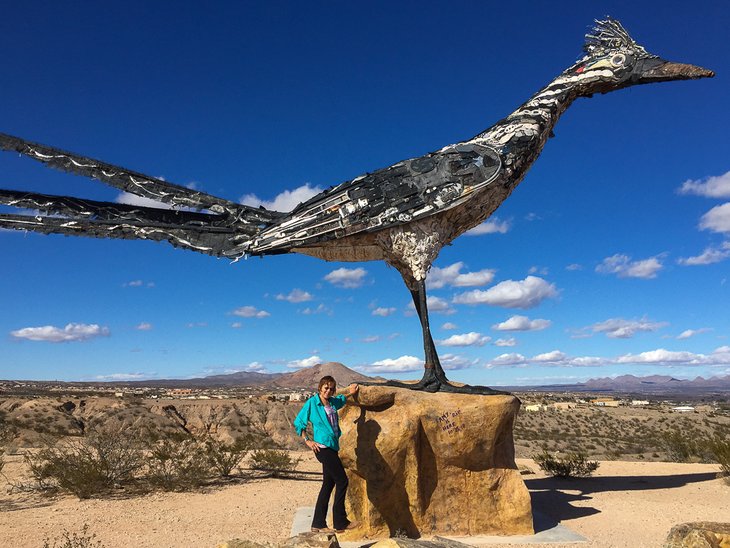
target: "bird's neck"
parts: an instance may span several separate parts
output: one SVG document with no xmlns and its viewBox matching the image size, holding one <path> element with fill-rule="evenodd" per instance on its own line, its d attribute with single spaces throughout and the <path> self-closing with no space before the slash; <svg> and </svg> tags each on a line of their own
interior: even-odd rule
<svg viewBox="0 0 730 548">
<path fill-rule="evenodd" d="M 484 132 L 477 137 L 501 148 L 508 149 L 516 147 L 522 149 L 526 146 L 544 145 L 561 115 L 566 110 L 579 94 L 578 88 L 562 74 L 540 90 L 508 116 Z"/>
</svg>

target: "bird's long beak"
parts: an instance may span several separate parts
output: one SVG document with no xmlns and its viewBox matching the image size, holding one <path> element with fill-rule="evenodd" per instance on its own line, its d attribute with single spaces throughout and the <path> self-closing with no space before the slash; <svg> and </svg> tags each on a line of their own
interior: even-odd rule
<svg viewBox="0 0 730 548">
<path fill-rule="evenodd" d="M 715 77 L 714 71 L 688 64 L 670 62 L 657 58 L 644 61 L 644 66 L 638 76 L 639 83 L 649 83 L 676 80 L 681 80 L 707 78 Z"/>
</svg>

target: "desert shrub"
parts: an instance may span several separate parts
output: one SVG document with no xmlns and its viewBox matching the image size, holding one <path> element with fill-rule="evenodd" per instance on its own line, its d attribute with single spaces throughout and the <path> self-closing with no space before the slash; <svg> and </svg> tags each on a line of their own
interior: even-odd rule
<svg viewBox="0 0 730 548">
<path fill-rule="evenodd" d="M 24 459 L 31 474 L 41 488 L 56 486 L 61 489 L 69 491 L 81 499 L 85 499 L 123 483 L 131 481 L 143 464 L 143 459 L 139 439 L 133 432 L 114 430 L 94 430 L 82 438 L 59 441 L 45 440 L 45 446 L 36 453 L 24 453 Z"/>
<path fill-rule="evenodd" d="M 211 471 L 211 467 L 204 443 L 190 436 L 173 435 L 157 441 L 150 451 L 148 457 L 147 478 L 150 483 L 165 490 L 183 490 L 201 486 L 209 476 Z"/>
<path fill-rule="evenodd" d="M 252 452 L 250 459 L 250 465 L 253 469 L 265 471 L 270 473 L 272 477 L 281 477 L 286 476 L 287 472 L 293 471 L 300 462 L 300 458 L 292 458 L 287 451 L 271 449 L 260 449 Z"/>
<path fill-rule="evenodd" d="M 204 441 L 206 455 L 211 469 L 217 472 L 220 476 L 225 477 L 230 476 L 233 469 L 237 467 L 248 452 L 255 443 L 253 436 L 248 435 L 237 439 L 231 445 L 214 439 L 208 439 Z"/>
<path fill-rule="evenodd" d="M 694 457 L 701 455 L 702 451 L 701 444 L 691 438 L 685 433 L 679 430 L 674 430 L 662 433 L 662 445 L 666 452 L 669 459 L 675 462 L 688 462 Z"/>
<path fill-rule="evenodd" d="M 84 524 L 81 533 L 71 532 L 64 530 L 60 536 L 53 539 L 52 542 L 49 538 L 44 539 L 43 548 L 103 548 L 103 544 L 97 540 L 95 534 L 89 534 L 89 528 L 88 524 Z"/>
<path fill-rule="evenodd" d="M 712 455 L 715 461 L 719 462 L 721 469 L 721 474 L 726 477 L 730 477 L 730 439 L 716 438 L 707 442 L 707 448 Z"/>
<path fill-rule="evenodd" d="M 558 455 L 554 455 L 546 451 L 533 456 L 533 459 L 544 472 L 553 476 L 561 477 L 590 476 L 599 466 L 598 461 L 589 461 L 584 453 L 576 452 L 572 452 L 563 457 Z"/>
</svg>

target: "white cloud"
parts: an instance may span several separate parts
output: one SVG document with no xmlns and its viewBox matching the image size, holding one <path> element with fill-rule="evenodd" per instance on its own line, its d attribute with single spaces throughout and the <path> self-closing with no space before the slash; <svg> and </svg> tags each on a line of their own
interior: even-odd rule
<svg viewBox="0 0 730 548">
<path fill-rule="evenodd" d="M 321 358 L 317 356 L 311 356 L 311 357 L 303 359 L 291 361 L 285 365 L 288 368 L 295 369 L 299 369 L 311 367 L 317 365 L 321 363 Z"/>
<path fill-rule="evenodd" d="M 413 356 L 406 355 L 393 359 L 390 358 L 374 362 L 372 365 L 362 367 L 361 369 L 366 372 L 373 373 L 381 373 L 404 372 L 416 371 L 423 368 L 423 360 L 420 359 Z"/>
<path fill-rule="evenodd" d="M 706 265 L 720 262 L 730 257 L 730 242 L 725 241 L 720 248 L 714 247 L 707 247 L 701 255 L 678 259 L 677 263 L 684 266 Z"/>
<path fill-rule="evenodd" d="M 207 327 L 207 322 L 190 322 L 186 324 L 187 329 L 188 328 L 194 328 Z"/>
<path fill-rule="evenodd" d="M 566 266 L 566 270 L 571 271 L 578 271 L 583 269 L 583 266 L 577 263 L 573 263 Z"/>
<path fill-rule="evenodd" d="M 702 328 L 698 329 L 688 329 L 684 331 L 676 337 L 680 340 L 690 338 L 696 335 L 710 331 L 711 331 L 711 328 Z"/>
<path fill-rule="evenodd" d="M 165 203 L 126 192 L 122 192 L 113 200 L 117 203 L 129 205 L 155 208 L 162 209 L 174 209 L 170 205 Z"/>
<path fill-rule="evenodd" d="M 104 382 L 107 381 L 128 381 L 139 380 L 147 378 L 149 376 L 142 373 L 111 373 L 113 374 L 102 375 L 98 375 L 94 377 L 95 380 Z"/>
<path fill-rule="evenodd" d="M 395 313 L 397 309 L 393 307 L 378 307 L 373 309 L 371 314 L 374 316 L 385 317 L 389 316 Z"/>
<path fill-rule="evenodd" d="M 371 335 L 373 336 L 368 336 L 361 339 L 361 342 L 366 343 L 372 343 L 379 342 L 381 338 L 382 337 L 375 335 Z"/>
<path fill-rule="evenodd" d="M 463 334 L 453 335 L 446 339 L 437 341 L 442 346 L 483 346 L 491 340 L 491 337 L 482 335 L 481 333 L 475 332 L 470 332 Z"/>
<path fill-rule="evenodd" d="M 477 236 L 487 234 L 492 234 L 497 233 L 504 234 L 508 232 L 510 228 L 510 221 L 500 221 L 497 217 L 493 217 L 488 220 L 464 233 L 466 236 Z"/>
<path fill-rule="evenodd" d="M 235 322 L 231 323 L 231 328 L 238 329 L 242 328 L 243 326 L 244 325 L 240 322 Z"/>
<path fill-rule="evenodd" d="M 511 347 L 516 346 L 517 342 L 515 338 L 509 338 L 507 339 L 502 338 L 495 340 L 493 344 L 496 346 L 501 347 Z"/>
<path fill-rule="evenodd" d="M 359 267 L 354 269 L 342 268 L 337 269 L 331 272 L 324 277 L 325 280 L 338 287 L 345 288 L 359 288 L 364 282 L 364 278 L 368 272 L 363 268 Z"/>
<path fill-rule="evenodd" d="M 136 326 L 135 329 L 138 330 L 145 331 L 153 329 L 153 325 L 150 323 L 146 322 L 142 322 Z"/>
<path fill-rule="evenodd" d="M 456 313 L 456 311 L 445 299 L 435 296 L 427 296 L 427 306 L 429 313 L 437 313 L 447 315 L 451 315 Z M 415 312 L 415 307 L 412 301 L 407 304 L 407 315 L 413 315 Z"/>
<path fill-rule="evenodd" d="M 13 331 L 10 334 L 15 338 L 35 341 L 54 342 L 52 343 L 85 341 L 93 338 L 110 336 L 110 332 L 108 328 L 93 324 L 68 323 L 64 328 L 52 326 L 28 327 Z"/>
<path fill-rule="evenodd" d="M 562 352 L 558 350 L 554 350 L 546 353 L 539 354 L 533 357 L 531 361 L 547 363 L 564 363 L 568 358 L 568 356 Z"/>
<path fill-rule="evenodd" d="M 549 352 L 538 354 L 530 358 L 518 353 L 504 354 L 499 356 L 487 363 L 487 367 L 510 366 L 525 366 L 531 364 L 535 364 L 539 366 L 568 367 L 583 367 L 607 365 L 609 361 L 603 358 L 587 356 L 573 358 L 558 350 L 554 350 Z"/>
<path fill-rule="evenodd" d="M 300 311 L 302 315 L 312 315 L 323 314 L 332 315 L 333 312 L 331 308 L 328 307 L 321 303 L 315 308 L 307 307 Z"/>
<path fill-rule="evenodd" d="M 279 194 L 271 201 L 262 200 L 253 194 L 247 194 L 241 197 L 239 201 L 241 204 L 256 207 L 262 206 L 267 209 L 276 211 L 289 212 L 300 203 L 305 201 L 319 193 L 322 192 L 322 188 L 318 186 L 310 186 L 308 183 L 293 190 L 286 190 Z"/>
<path fill-rule="evenodd" d="M 429 273 L 427 280 L 428 288 L 435 289 L 441 288 L 447 285 L 458 287 L 471 287 L 482 286 L 491 283 L 494 277 L 495 270 L 485 269 L 474 272 L 461 273 L 461 269 L 465 266 L 463 262 L 458 262 L 444 268 L 433 267 Z"/>
<path fill-rule="evenodd" d="M 668 322 L 654 322 L 643 318 L 640 320 L 627 320 L 620 318 L 612 318 L 584 328 L 590 330 L 595 333 L 605 333 L 608 338 L 630 338 L 639 332 L 654 332 L 668 325 Z"/>
<path fill-rule="evenodd" d="M 599 367 L 622 364 L 644 364 L 674 366 L 694 366 L 698 365 L 724 367 L 730 365 L 730 346 L 721 346 L 709 354 L 700 354 L 684 351 L 670 351 L 662 348 L 635 354 L 627 354 L 614 358 L 607 358 L 592 356 L 571 357 L 558 350 L 538 354 L 530 358 L 518 353 L 502 354 L 487 363 L 486 368 L 492 368 L 501 366 L 516 367 L 524 367 L 531 364 L 539 366 L 564 367 Z"/>
<path fill-rule="evenodd" d="M 255 306 L 241 306 L 232 311 L 232 314 L 236 316 L 248 318 L 262 318 L 270 316 L 270 313 L 264 310 L 258 310 Z"/>
<path fill-rule="evenodd" d="M 700 228 L 703 230 L 709 230 L 715 232 L 726 233 L 730 232 L 730 202 L 714 207 L 703 216 L 700 221 Z"/>
<path fill-rule="evenodd" d="M 684 182 L 678 191 L 681 194 L 690 194 L 713 198 L 730 198 L 730 171 L 720 176 L 712 176 L 702 180 L 688 180 Z"/>
<path fill-rule="evenodd" d="M 300 303 L 310 301 L 314 298 L 310 293 L 297 288 L 295 288 L 287 295 L 279 294 L 275 296 L 275 300 L 286 301 L 292 303 Z"/>
<path fill-rule="evenodd" d="M 142 280 L 131 280 L 133 281 L 126 282 L 122 284 L 122 287 L 141 287 L 145 286 L 149 288 L 151 288 L 155 286 L 155 282 L 145 282 Z"/>
<path fill-rule="evenodd" d="M 557 291 L 554 285 L 541 278 L 533 276 L 527 276 L 523 281 L 506 280 L 487 290 L 475 290 L 459 294 L 454 297 L 453 302 L 459 304 L 486 304 L 500 306 L 508 308 L 532 308 L 540 304 L 543 300 L 557 296 Z"/>
<path fill-rule="evenodd" d="M 539 274 L 543 276 L 545 276 L 549 274 L 549 269 L 546 267 L 531 266 L 528 271 L 528 274 Z"/>
<path fill-rule="evenodd" d="M 501 331 L 535 331 L 547 329 L 551 324 L 551 320 L 541 319 L 530 320 L 528 317 L 519 315 L 514 315 L 505 321 L 492 326 L 493 329 Z"/>
<path fill-rule="evenodd" d="M 632 261 L 630 256 L 623 254 L 616 254 L 606 258 L 595 268 L 596 272 L 606 274 L 615 274 L 619 277 L 624 278 L 634 278 L 649 279 L 656 278 L 657 272 L 663 268 L 659 255 L 644 260 Z"/>
<path fill-rule="evenodd" d="M 516 353 L 506 353 L 498 356 L 490 361 L 488 365 L 493 366 L 507 366 L 522 365 L 526 364 L 526 358 L 522 354 Z"/>
<path fill-rule="evenodd" d="M 478 364 L 480 360 L 476 359 L 471 359 L 461 356 L 453 354 L 443 354 L 439 359 L 444 370 L 457 370 L 469 368 Z"/>
<path fill-rule="evenodd" d="M 453 330 L 458 328 L 459 327 L 455 324 L 451 322 L 445 322 L 441 327 L 442 329 L 447 330 Z"/>
<path fill-rule="evenodd" d="M 654 350 L 640 353 L 635 355 L 627 354 L 622 356 L 617 359 L 617 363 L 633 363 L 638 364 L 642 363 L 661 364 L 671 364 L 698 365 L 707 363 L 707 356 L 684 351 L 671 351 L 661 348 Z"/>
</svg>

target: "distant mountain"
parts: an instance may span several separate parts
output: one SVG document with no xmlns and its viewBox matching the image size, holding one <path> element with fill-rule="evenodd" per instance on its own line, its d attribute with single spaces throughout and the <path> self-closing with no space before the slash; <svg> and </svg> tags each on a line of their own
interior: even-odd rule
<svg viewBox="0 0 730 548">
<path fill-rule="evenodd" d="M 288 388 L 309 388 L 316 390 L 319 380 L 324 376 L 328 375 L 333 377 L 337 381 L 338 388 L 347 386 L 352 383 L 372 381 L 377 379 L 363 375 L 337 362 L 328 362 L 310 367 L 304 368 L 294 372 L 281 375 L 273 382 L 277 386 Z"/>
<path fill-rule="evenodd" d="M 361 374 L 337 362 L 327 362 L 288 373 L 266 373 L 242 371 L 229 374 L 222 374 L 190 379 L 164 379 L 156 380 L 119 382 L 114 384 L 123 385 L 152 386 L 170 388 L 214 388 L 244 386 L 256 386 L 276 388 L 303 388 L 316 390 L 319 379 L 327 374 L 334 377 L 339 387 L 344 387 L 351 383 L 381 380 L 380 377 L 373 378 Z"/>
<path fill-rule="evenodd" d="M 529 390 L 560 390 L 580 392 L 608 392 L 642 394 L 659 396 L 664 395 L 678 396 L 680 395 L 693 396 L 730 393 L 730 375 L 724 376 L 718 376 L 707 379 L 700 377 L 690 380 L 679 379 L 669 376 L 655 375 L 643 377 L 639 377 L 632 375 L 623 375 L 613 378 L 607 377 L 603 378 L 591 379 L 583 383 L 567 385 L 553 385 L 522 387 L 509 387 L 509 389 L 518 391 Z"/>
</svg>

